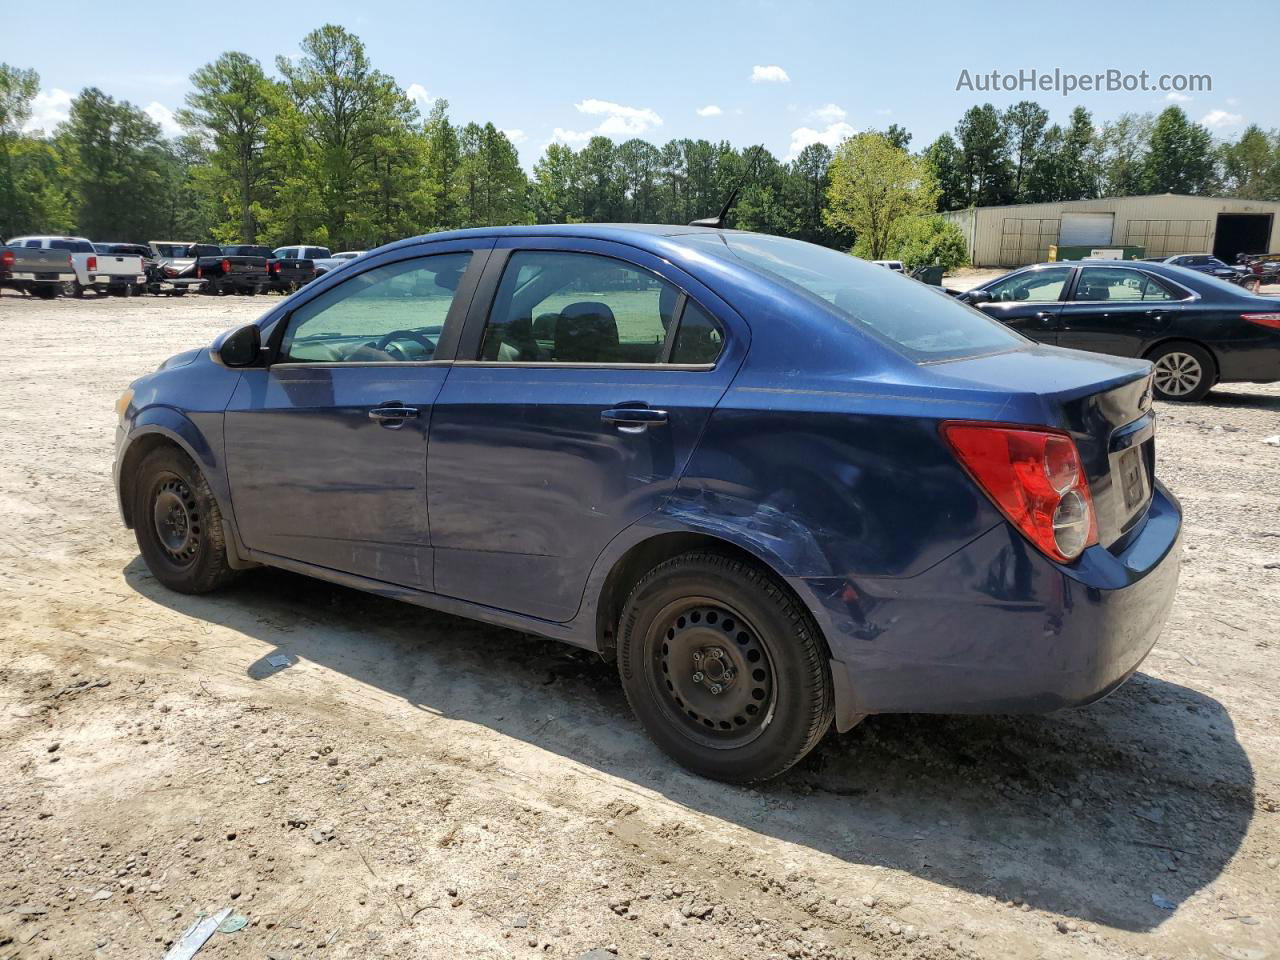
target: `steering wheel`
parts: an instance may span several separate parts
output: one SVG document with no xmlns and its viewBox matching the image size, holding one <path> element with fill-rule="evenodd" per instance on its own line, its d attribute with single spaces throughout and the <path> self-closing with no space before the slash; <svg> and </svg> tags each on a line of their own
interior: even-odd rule
<svg viewBox="0 0 1280 960">
<path fill-rule="evenodd" d="M 375 344 L 375 349 L 385 352 L 391 352 L 391 345 L 397 340 L 413 340 L 425 348 L 427 360 L 434 356 L 435 344 L 424 334 L 409 330 L 395 330 L 381 337 Z M 403 355 L 403 351 L 395 350 Z"/>
</svg>

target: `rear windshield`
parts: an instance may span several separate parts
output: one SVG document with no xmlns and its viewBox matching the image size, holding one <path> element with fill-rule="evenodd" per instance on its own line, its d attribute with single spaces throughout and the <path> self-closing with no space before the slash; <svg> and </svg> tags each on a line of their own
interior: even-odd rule
<svg viewBox="0 0 1280 960">
<path fill-rule="evenodd" d="M 246 245 L 231 245 L 222 247 L 223 253 L 230 255 L 272 258 L 272 251 L 268 248 L 260 246 Z"/>
<path fill-rule="evenodd" d="M 92 253 L 96 252 L 93 244 L 86 240 L 64 239 L 51 239 L 48 244 L 50 249 L 64 250 L 69 252 Z"/>
<path fill-rule="evenodd" d="M 153 245 L 159 256 L 169 258 L 184 258 L 190 256 L 190 245 L 186 244 L 170 243 L 158 243 Z"/>
<path fill-rule="evenodd" d="M 938 288 L 931 287 L 891 270 L 824 247 L 800 241 L 763 235 L 726 233 L 683 235 L 678 240 L 723 257 L 732 257 L 745 262 L 812 299 L 819 300 L 856 327 L 870 332 L 919 362 L 952 359 L 1018 348 L 1028 343 L 1024 338 L 974 309 L 955 301 Z"/>
</svg>

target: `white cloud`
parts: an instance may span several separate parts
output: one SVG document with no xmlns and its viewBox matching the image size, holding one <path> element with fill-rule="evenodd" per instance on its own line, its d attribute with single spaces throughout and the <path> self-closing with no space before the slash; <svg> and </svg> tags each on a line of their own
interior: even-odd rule
<svg viewBox="0 0 1280 960">
<path fill-rule="evenodd" d="M 405 94 L 419 109 L 424 115 L 430 110 L 435 98 L 431 96 L 423 85 L 415 82 L 408 85 L 405 89 Z"/>
<path fill-rule="evenodd" d="M 633 137 L 642 135 L 651 129 L 663 125 L 663 120 L 656 112 L 649 108 L 636 108 L 598 99 L 588 98 L 575 105 L 578 111 L 585 114 L 604 117 L 597 130 L 600 134 L 615 137 Z"/>
<path fill-rule="evenodd" d="M 551 142 L 559 142 L 571 147 L 584 145 L 597 133 L 593 130 L 577 131 L 557 127 L 552 131 Z"/>
<path fill-rule="evenodd" d="M 43 131 L 50 134 L 59 123 L 68 120 L 70 105 L 74 95 L 57 87 L 47 92 L 41 90 L 32 102 L 32 115 L 24 126 L 25 131 Z"/>
<path fill-rule="evenodd" d="M 813 111 L 813 117 L 820 121 L 830 124 L 847 119 L 847 113 L 844 109 L 833 103 L 829 103 L 820 107 Z"/>
<path fill-rule="evenodd" d="M 777 65 L 754 65 L 752 69 L 751 82 L 756 83 L 785 83 L 790 82 L 790 77 L 784 69 Z"/>
<path fill-rule="evenodd" d="M 718 105 L 710 104 L 696 109 L 696 114 L 701 117 L 710 117 L 722 115 L 723 111 Z"/>
<path fill-rule="evenodd" d="M 517 145 L 528 139 L 525 131 L 518 129 L 505 129 L 501 131 L 513 145 Z"/>
<path fill-rule="evenodd" d="M 574 105 L 580 113 L 603 118 L 597 126 L 588 130 L 574 130 L 558 127 L 553 130 L 551 141 L 573 146 L 585 144 L 594 136 L 600 135 L 620 140 L 643 136 L 651 130 L 664 124 L 662 119 L 653 109 L 633 107 L 593 98 L 588 98 Z"/>
<path fill-rule="evenodd" d="M 1200 123 L 1211 128 L 1220 129 L 1240 126 L 1243 122 L 1243 115 L 1231 113 L 1220 109 L 1214 109 L 1201 118 Z"/>
<path fill-rule="evenodd" d="M 1184 103 L 1189 102 L 1192 98 L 1184 94 L 1175 91 L 1171 91 L 1166 94 L 1164 99 L 1169 102 L 1178 103 Z"/>
<path fill-rule="evenodd" d="M 842 121 L 828 125 L 823 131 L 807 127 L 798 128 L 792 132 L 790 148 L 786 160 L 793 160 L 806 146 L 816 143 L 822 143 L 834 149 L 843 141 L 857 132 L 853 126 L 846 122 Z"/>
<path fill-rule="evenodd" d="M 175 137 L 181 134 L 182 130 L 172 110 L 157 101 L 153 101 L 143 111 L 160 126 L 162 133 L 167 137 Z"/>
</svg>

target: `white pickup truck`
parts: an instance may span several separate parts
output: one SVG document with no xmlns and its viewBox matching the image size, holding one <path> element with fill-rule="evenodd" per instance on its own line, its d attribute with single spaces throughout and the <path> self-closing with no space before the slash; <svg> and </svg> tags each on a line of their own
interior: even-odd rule
<svg viewBox="0 0 1280 960">
<path fill-rule="evenodd" d="M 76 278 L 65 284 L 64 292 L 69 295 L 79 297 L 89 288 L 102 296 L 111 293 L 139 294 L 148 283 L 141 256 L 99 254 L 92 243 L 85 238 L 62 236 L 26 236 L 12 239 L 7 245 L 36 249 L 66 250 L 70 254 Z"/>
</svg>

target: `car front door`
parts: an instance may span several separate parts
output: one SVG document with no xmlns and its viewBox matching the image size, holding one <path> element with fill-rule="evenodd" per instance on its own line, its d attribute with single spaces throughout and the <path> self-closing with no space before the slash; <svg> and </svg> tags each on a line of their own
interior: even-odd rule
<svg viewBox="0 0 1280 960">
<path fill-rule="evenodd" d="M 984 312 L 1027 337 L 1043 343 L 1055 344 L 1056 326 L 1061 306 L 1061 298 L 1069 283 L 1074 268 L 1067 266 L 1049 266 L 1029 269 L 1000 279 L 984 288 L 990 299 L 976 304 Z"/>
<path fill-rule="evenodd" d="M 245 370 L 225 415 L 225 443 L 234 512 L 241 539 L 252 550 L 408 587 L 430 589 L 433 577 L 426 493 L 426 452 L 433 405 L 448 372 L 448 362 L 435 356 L 441 344 L 450 355 L 492 240 L 450 241 L 391 253 L 300 304 L 272 330 L 269 367 Z"/>
<path fill-rule="evenodd" d="M 1178 301 L 1182 293 L 1146 271 L 1131 267 L 1087 266 L 1082 268 L 1062 310 L 1058 326 L 1058 342 L 1060 346 L 1121 356 L 1136 357 L 1168 327 L 1181 308 Z"/>
<path fill-rule="evenodd" d="M 490 260 L 454 364 L 435 405 L 428 457 L 428 480 L 437 593 L 558 622 L 570 620 L 577 611 L 589 572 L 604 547 L 625 527 L 659 507 L 675 487 L 706 422 L 744 357 L 749 333 L 741 318 L 706 288 L 666 262 L 626 245 L 593 240 L 515 238 L 499 242 Z"/>
</svg>

